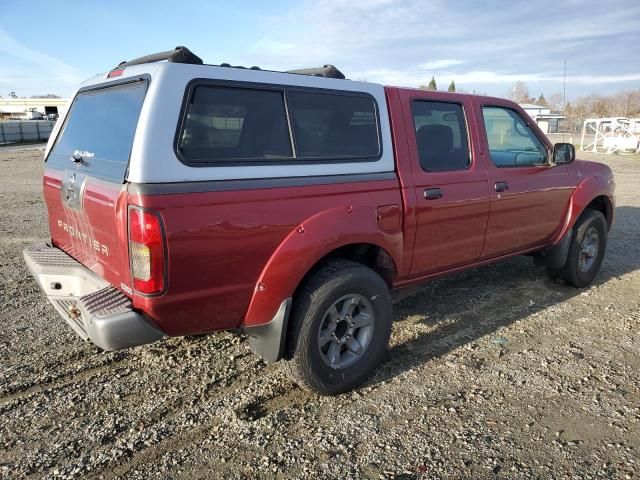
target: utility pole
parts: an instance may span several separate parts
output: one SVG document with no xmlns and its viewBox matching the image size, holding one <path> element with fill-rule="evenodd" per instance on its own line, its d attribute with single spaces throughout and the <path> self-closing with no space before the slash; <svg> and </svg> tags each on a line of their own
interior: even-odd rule
<svg viewBox="0 0 640 480">
<path fill-rule="evenodd" d="M 565 122 L 566 120 L 566 58 L 564 61 L 563 83 L 563 115 Z M 564 143 L 564 132 L 565 128 L 563 128 L 563 135 L 562 140 Z"/>
</svg>

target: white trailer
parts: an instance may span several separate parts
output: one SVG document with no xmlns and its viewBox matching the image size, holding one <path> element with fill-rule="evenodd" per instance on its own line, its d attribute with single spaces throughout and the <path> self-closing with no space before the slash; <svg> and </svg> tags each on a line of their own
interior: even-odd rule
<svg viewBox="0 0 640 480">
<path fill-rule="evenodd" d="M 596 118 L 586 119 L 583 124 L 581 139 L 580 150 L 587 151 L 610 154 L 614 153 L 623 154 L 640 153 L 640 119 L 635 119 L 631 120 L 625 117 L 609 117 L 607 118 Z M 593 141 L 589 142 L 589 137 L 593 134 Z M 585 145 L 585 139 L 588 141 Z"/>
</svg>

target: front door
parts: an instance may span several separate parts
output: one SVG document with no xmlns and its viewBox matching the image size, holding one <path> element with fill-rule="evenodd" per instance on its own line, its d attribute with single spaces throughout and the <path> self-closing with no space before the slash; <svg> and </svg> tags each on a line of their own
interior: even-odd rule
<svg viewBox="0 0 640 480">
<path fill-rule="evenodd" d="M 443 271 L 474 262 L 479 259 L 482 251 L 489 212 L 489 191 L 486 172 L 467 127 L 467 119 L 472 117 L 472 107 L 468 97 L 461 96 L 459 101 L 451 101 L 451 96 L 428 92 L 404 91 L 403 109 L 412 114 L 405 117 L 409 145 L 410 159 L 416 199 L 416 229 L 413 260 L 410 272 L 412 276 L 421 276 Z"/>
<path fill-rule="evenodd" d="M 482 258 L 487 259 L 537 247 L 549 242 L 562 225 L 573 188 L 567 166 L 556 166 L 550 159 L 551 146 L 545 138 L 539 137 L 531 126 L 532 120 L 509 105 L 502 105 L 498 102 L 484 103 L 479 100 L 476 108 L 478 124 L 486 130 L 485 147 L 487 169 L 491 194 L 491 211 Z"/>
</svg>

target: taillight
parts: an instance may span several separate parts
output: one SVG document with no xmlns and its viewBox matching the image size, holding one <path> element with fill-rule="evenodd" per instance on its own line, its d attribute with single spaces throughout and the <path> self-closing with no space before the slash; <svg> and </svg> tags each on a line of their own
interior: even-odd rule
<svg viewBox="0 0 640 480">
<path fill-rule="evenodd" d="M 145 294 L 152 294 L 161 292 L 164 288 L 165 260 L 164 242 L 162 226 L 159 215 L 153 212 L 134 207 L 129 207 L 129 245 L 130 265 L 134 289 L 138 292 Z"/>
</svg>

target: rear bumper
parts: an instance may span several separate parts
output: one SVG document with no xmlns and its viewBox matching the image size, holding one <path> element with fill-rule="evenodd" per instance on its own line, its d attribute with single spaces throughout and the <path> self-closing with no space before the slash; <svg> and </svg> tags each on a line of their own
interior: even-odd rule
<svg viewBox="0 0 640 480">
<path fill-rule="evenodd" d="M 119 290 L 94 273 L 58 248 L 41 243 L 29 246 L 23 253 L 26 264 L 42 290 L 58 312 L 80 337 L 91 342 L 105 350 L 112 351 L 153 342 L 161 338 L 165 335 L 142 314 L 133 310 L 131 300 Z"/>
</svg>

